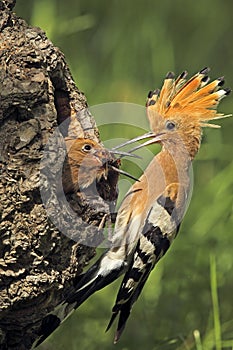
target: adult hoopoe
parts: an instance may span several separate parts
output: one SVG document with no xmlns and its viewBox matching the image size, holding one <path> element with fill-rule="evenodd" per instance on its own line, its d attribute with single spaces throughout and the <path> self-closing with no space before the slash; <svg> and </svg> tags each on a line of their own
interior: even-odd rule
<svg viewBox="0 0 233 350">
<path fill-rule="evenodd" d="M 119 319 L 114 342 L 118 341 L 127 321 L 134 303 L 137 299 L 151 271 L 159 260 L 167 251 L 178 232 L 186 207 L 188 198 L 190 194 L 190 181 L 189 172 L 191 164 L 200 146 L 202 126 L 218 127 L 207 122 L 225 116 L 216 112 L 216 108 L 223 97 L 229 94 L 231 90 L 222 88 L 224 81 L 222 77 L 209 83 L 208 73 L 209 69 L 205 68 L 188 80 L 186 80 L 187 73 L 183 72 L 176 80 L 173 73 L 168 73 L 161 90 L 156 90 L 149 93 L 146 106 L 149 120 L 152 131 L 127 143 L 148 138 L 150 139 L 131 151 L 152 143 L 161 143 L 162 149 L 153 159 L 139 180 L 130 189 L 126 195 L 118 211 L 111 247 L 85 274 L 81 275 L 75 287 L 75 292 L 70 295 L 59 308 L 45 318 L 42 326 L 41 333 L 46 332 L 46 328 L 55 329 L 62 320 L 62 314 L 65 309 L 70 310 L 78 307 L 93 293 L 109 284 L 125 272 L 112 312 L 113 312 L 107 331 L 119 314 Z"/>
</svg>

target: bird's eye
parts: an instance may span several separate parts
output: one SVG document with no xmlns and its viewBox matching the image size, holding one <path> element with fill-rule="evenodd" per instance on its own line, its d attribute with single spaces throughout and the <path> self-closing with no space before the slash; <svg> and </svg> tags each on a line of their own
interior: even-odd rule
<svg viewBox="0 0 233 350">
<path fill-rule="evenodd" d="M 176 126 L 176 124 L 172 121 L 167 121 L 166 124 L 166 129 L 169 130 L 174 130 Z"/>
<path fill-rule="evenodd" d="M 85 144 L 82 148 L 83 151 L 87 152 L 91 151 L 92 147 L 90 144 Z"/>
</svg>

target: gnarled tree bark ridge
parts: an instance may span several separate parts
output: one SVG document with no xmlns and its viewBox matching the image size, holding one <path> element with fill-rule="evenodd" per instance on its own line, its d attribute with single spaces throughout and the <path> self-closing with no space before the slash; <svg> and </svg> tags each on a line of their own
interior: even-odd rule
<svg viewBox="0 0 233 350">
<path fill-rule="evenodd" d="M 66 134 L 72 137 L 87 137 L 98 140 L 98 131 L 92 116 L 86 109 L 87 105 L 85 96 L 75 85 L 62 53 L 49 41 L 43 31 L 29 26 L 12 12 L 15 0 L 1 0 L 0 5 L 0 198 L 0 311 L 0 349 L 29 349 L 37 336 L 41 319 L 58 304 L 62 301 L 73 287 L 73 281 L 82 270 L 83 266 L 92 258 L 95 252 L 94 248 L 85 246 L 74 241 L 61 233 L 49 219 L 41 199 L 39 178 L 40 174 L 39 169 L 44 147 L 53 131 L 63 120 L 70 118 Z M 78 214 L 75 230 L 79 230 L 79 218 L 90 224 L 89 235 L 95 235 L 97 227 L 110 208 L 100 196 L 93 198 L 94 207 L 87 205 L 83 197 L 69 195 L 68 200 Z M 116 197 L 115 182 L 110 184 L 106 181 L 99 186 L 104 198 Z M 58 202 L 52 200 L 55 211 Z M 50 173 L 56 174 L 56 166 Z M 45 175 L 44 179 L 45 185 L 47 180 Z M 53 189 L 48 196 L 53 195 Z"/>
</svg>

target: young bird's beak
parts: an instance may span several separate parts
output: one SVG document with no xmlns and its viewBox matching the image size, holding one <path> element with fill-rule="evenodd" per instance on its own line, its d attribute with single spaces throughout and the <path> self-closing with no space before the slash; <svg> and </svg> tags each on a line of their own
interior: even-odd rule
<svg viewBox="0 0 233 350">
<path fill-rule="evenodd" d="M 119 173 L 120 174 L 124 175 L 136 181 L 140 182 L 140 180 L 135 177 L 127 172 L 117 168 L 118 167 L 115 167 L 110 164 L 108 164 L 108 167 L 113 170 Z"/>
</svg>

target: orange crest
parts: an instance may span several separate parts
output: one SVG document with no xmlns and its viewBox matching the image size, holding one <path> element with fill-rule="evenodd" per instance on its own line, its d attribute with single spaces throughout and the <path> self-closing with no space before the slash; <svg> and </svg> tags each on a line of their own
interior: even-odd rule
<svg viewBox="0 0 233 350">
<path fill-rule="evenodd" d="M 157 114 L 166 119 L 176 119 L 176 117 L 182 118 L 183 123 L 186 120 L 202 127 L 220 127 L 217 125 L 207 123 L 208 121 L 230 116 L 219 113 L 216 110 L 220 100 L 231 92 L 231 90 L 227 88 L 223 89 L 224 80 L 223 76 L 209 83 L 209 78 L 208 76 L 209 68 L 205 68 L 186 81 L 187 72 L 186 71 L 181 74 L 175 79 L 174 73 L 170 72 L 167 75 L 161 90 L 150 91 L 148 95 L 148 99 L 146 104 L 149 121 L 153 126 L 153 120 Z"/>
</svg>

